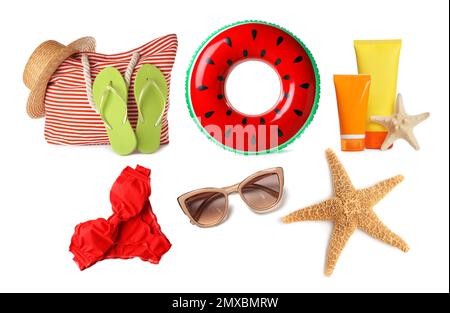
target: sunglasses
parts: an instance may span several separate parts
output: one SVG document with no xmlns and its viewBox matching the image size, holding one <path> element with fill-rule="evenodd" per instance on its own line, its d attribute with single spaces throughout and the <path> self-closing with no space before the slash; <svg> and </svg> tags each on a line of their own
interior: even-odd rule
<svg viewBox="0 0 450 313">
<path fill-rule="evenodd" d="M 266 212 L 274 207 L 280 202 L 283 193 L 284 177 L 283 169 L 280 167 L 260 171 L 248 177 L 240 183 L 230 186 L 222 188 L 204 188 L 192 191 L 182 195 L 178 199 L 179 204 L 183 211 L 190 219 L 191 223 L 200 227 L 211 227 L 220 224 L 226 217 L 229 211 L 228 195 L 238 192 L 243 200 L 254 212 L 261 213 Z"/>
</svg>

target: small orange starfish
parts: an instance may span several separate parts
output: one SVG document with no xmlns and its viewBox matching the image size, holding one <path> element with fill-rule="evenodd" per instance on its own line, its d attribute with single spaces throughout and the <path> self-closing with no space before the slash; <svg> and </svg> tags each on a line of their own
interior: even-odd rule
<svg viewBox="0 0 450 313">
<path fill-rule="evenodd" d="M 409 249 L 408 245 L 401 238 L 386 227 L 373 211 L 373 207 L 398 184 L 403 180 L 403 176 L 399 175 L 382 181 L 371 187 L 359 190 L 355 189 L 345 169 L 331 149 L 327 149 L 326 154 L 332 174 L 334 197 L 330 199 L 294 212 L 283 218 L 283 223 L 289 223 L 301 221 L 320 221 L 329 220 L 334 222 L 334 227 L 328 250 L 325 273 L 328 277 L 332 274 L 341 253 L 350 237 L 358 228 L 364 231 L 373 237 L 400 249 L 406 253 Z"/>
</svg>

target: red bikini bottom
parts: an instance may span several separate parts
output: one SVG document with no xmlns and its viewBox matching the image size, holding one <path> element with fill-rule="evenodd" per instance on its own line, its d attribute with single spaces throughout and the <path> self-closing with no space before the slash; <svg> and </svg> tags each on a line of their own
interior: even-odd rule
<svg viewBox="0 0 450 313">
<path fill-rule="evenodd" d="M 113 184 L 110 194 L 110 200 L 112 205 L 113 215 L 106 220 L 102 218 L 85 222 L 76 226 L 69 250 L 74 254 L 74 260 L 82 271 L 87 268 L 102 260 L 115 258 L 126 259 L 138 257 L 145 261 L 157 264 L 161 258 L 170 248 L 171 244 L 162 232 L 152 209 L 149 198 L 151 192 L 150 183 L 150 170 L 138 165 L 135 170 L 127 166 Z"/>
</svg>

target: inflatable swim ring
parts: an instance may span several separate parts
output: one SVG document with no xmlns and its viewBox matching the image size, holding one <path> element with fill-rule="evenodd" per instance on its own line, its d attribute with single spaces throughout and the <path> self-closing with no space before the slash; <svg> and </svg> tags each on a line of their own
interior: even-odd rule
<svg viewBox="0 0 450 313">
<path fill-rule="evenodd" d="M 312 120 L 318 105 L 320 90 L 320 80 L 318 70 L 311 54 L 304 44 L 290 32 L 276 25 L 258 21 L 245 21 L 226 26 L 213 34 L 200 46 L 193 58 L 187 73 L 186 84 L 186 98 L 191 116 L 200 128 L 210 139 L 229 150 L 246 154 L 268 153 L 282 149 L 299 137 Z M 258 115 L 247 115 L 235 110 L 227 98 L 225 87 L 227 77 L 235 66 L 248 60 L 258 60 L 270 65 L 279 75 L 282 91 L 274 107 L 268 111 Z"/>
</svg>

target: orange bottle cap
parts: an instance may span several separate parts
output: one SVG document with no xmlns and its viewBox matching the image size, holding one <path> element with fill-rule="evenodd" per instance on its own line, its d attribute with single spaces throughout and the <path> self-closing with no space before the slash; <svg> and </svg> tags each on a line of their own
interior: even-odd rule
<svg viewBox="0 0 450 313">
<path fill-rule="evenodd" d="M 387 136 L 387 132 L 386 131 L 378 132 L 372 131 L 368 131 L 367 133 L 366 131 L 365 147 L 368 149 L 380 149 Z M 390 148 L 393 146 L 389 147 Z"/>
</svg>

